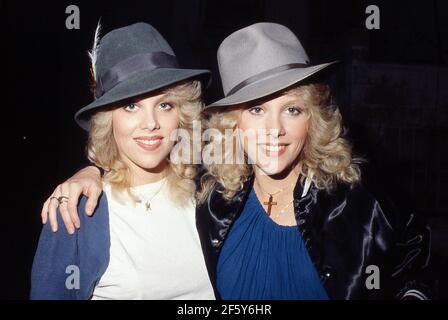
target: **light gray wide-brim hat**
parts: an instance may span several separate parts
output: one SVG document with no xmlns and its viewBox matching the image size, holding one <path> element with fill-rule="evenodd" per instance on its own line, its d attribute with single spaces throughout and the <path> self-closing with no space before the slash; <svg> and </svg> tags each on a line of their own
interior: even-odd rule
<svg viewBox="0 0 448 320">
<path fill-rule="evenodd" d="M 96 83 L 95 92 L 95 100 L 91 103 L 78 111 L 75 115 L 75 120 L 84 130 L 89 130 L 89 119 L 98 108 L 102 108 L 127 99 L 158 90 L 185 80 L 196 79 L 201 80 L 206 88 L 210 81 L 210 71 L 180 68 L 176 57 L 171 47 L 158 31 L 148 23 L 137 23 L 121 28 L 108 32 L 100 41 L 99 36 L 99 26 L 97 29 L 94 46 L 90 54 L 92 62 L 92 72 Z"/>
<path fill-rule="evenodd" d="M 223 41 L 218 50 L 218 64 L 225 97 L 205 107 L 205 109 L 217 107 L 231 106 L 256 100 L 273 94 L 289 87 L 317 73 L 338 61 L 334 61 L 316 65 L 311 65 L 308 56 L 300 42 L 290 29 L 282 25 L 274 23 L 257 23 L 234 32 Z"/>
</svg>

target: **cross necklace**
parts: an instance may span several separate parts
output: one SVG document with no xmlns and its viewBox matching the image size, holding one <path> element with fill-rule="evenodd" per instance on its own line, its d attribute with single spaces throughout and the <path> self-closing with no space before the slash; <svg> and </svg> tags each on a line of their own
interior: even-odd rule
<svg viewBox="0 0 448 320">
<path fill-rule="evenodd" d="M 273 201 L 273 196 L 278 193 L 278 192 L 274 194 L 269 194 L 269 199 L 266 203 L 266 201 L 263 202 L 263 204 L 268 206 L 267 210 L 268 216 L 270 216 L 272 207 L 274 205 L 278 205 L 276 204 L 278 203 Z"/>
<path fill-rule="evenodd" d="M 267 213 L 269 217 L 271 214 L 272 206 L 278 204 L 277 202 L 273 200 L 273 196 L 279 193 L 285 189 L 286 188 L 283 188 L 276 192 L 271 194 L 267 192 L 262 189 L 260 184 L 258 183 L 257 183 L 260 189 L 263 193 L 265 193 L 269 194 L 269 196 L 268 201 L 263 201 L 263 205 L 267 205 Z M 294 184 L 293 182 L 290 186 L 292 187 Z"/>
</svg>

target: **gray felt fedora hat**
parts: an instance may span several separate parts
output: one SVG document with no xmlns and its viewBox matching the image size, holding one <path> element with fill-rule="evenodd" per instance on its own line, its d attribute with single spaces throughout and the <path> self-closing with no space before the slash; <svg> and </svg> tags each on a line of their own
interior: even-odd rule
<svg viewBox="0 0 448 320">
<path fill-rule="evenodd" d="M 223 41 L 218 50 L 218 64 L 225 97 L 207 106 L 206 109 L 216 107 L 230 106 L 255 100 L 273 94 L 305 79 L 329 66 L 337 61 L 316 65 L 311 65 L 308 56 L 300 42 L 290 29 L 282 25 L 274 23 L 257 23 L 234 32 Z"/>
<path fill-rule="evenodd" d="M 108 32 L 100 41 L 97 28 L 94 47 L 90 53 L 92 61 L 92 72 L 96 82 L 95 91 L 95 100 L 75 114 L 75 121 L 83 128 L 88 130 L 88 122 L 93 112 L 98 108 L 108 106 L 120 101 L 157 90 L 184 80 L 196 78 L 203 81 L 206 86 L 210 80 L 210 70 L 197 70 L 180 68 L 172 48 L 156 29 L 147 23 L 137 23 Z"/>
</svg>

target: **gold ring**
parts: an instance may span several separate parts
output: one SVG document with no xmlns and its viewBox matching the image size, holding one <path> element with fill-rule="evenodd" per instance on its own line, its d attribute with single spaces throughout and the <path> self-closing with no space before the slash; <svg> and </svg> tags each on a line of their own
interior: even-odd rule
<svg viewBox="0 0 448 320">
<path fill-rule="evenodd" d="M 67 196 L 63 196 L 57 197 L 53 196 L 49 198 L 51 199 L 49 200 L 56 199 L 58 201 L 59 205 L 63 203 L 68 202 L 68 198 L 69 199 Z"/>
<path fill-rule="evenodd" d="M 64 200 L 68 201 L 69 198 L 66 196 L 61 196 L 57 198 L 58 202 L 61 204 L 63 201 Z"/>
</svg>

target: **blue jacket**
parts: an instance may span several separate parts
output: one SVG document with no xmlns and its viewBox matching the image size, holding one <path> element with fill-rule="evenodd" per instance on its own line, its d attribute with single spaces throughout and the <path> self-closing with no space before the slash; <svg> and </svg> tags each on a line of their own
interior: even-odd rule
<svg viewBox="0 0 448 320">
<path fill-rule="evenodd" d="M 53 233 L 49 223 L 43 226 L 33 264 L 31 279 L 30 299 L 75 300 L 86 300 L 91 298 L 94 288 L 106 270 L 110 260 L 110 239 L 109 216 L 107 199 L 104 192 L 100 197 L 98 206 L 93 216 L 89 217 L 85 213 L 85 206 L 87 198 L 83 197 L 79 203 L 78 210 L 81 223 L 81 228 L 76 231 L 74 235 L 69 236 L 58 211 L 58 232 Z M 79 287 L 77 283 L 75 278 L 79 279 Z"/>
</svg>

